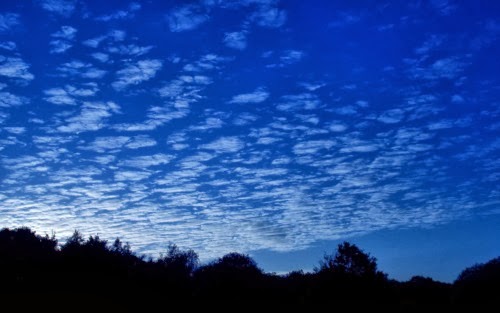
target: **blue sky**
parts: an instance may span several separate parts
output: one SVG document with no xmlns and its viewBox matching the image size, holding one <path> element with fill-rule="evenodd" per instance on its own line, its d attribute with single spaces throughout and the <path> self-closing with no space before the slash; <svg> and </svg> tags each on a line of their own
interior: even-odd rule
<svg viewBox="0 0 500 313">
<path fill-rule="evenodd" d="M 405 279 L 416 273 L 450 281 L 464 267 L 500 254 L 498 246 L 500 203 L 500 102 L 500 4 L 494 1 L 275 1 L 271 0 L 151 2 L 34 0 L 0 2 L 0 218 L 2 227 L 28 226 L 40 233 L 55 231 L 61 239 L 76 230 L 110 239 L 116 235 L 129 242 L 136 251 L 157 256 L 169 242 L 197 250 L 204 261 L 231 251 L 250 253 L 265 269 L 280 272 L 300 268 L 311 269 L 326 251 L 331 252 L 340 240 L 351 240 L 374 254 L 391 277 Z"/>
</svg>

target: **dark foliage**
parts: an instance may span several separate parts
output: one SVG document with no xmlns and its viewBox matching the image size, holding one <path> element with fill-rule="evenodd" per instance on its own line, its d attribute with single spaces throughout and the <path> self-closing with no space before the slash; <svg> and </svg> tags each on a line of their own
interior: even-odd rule
<svg viewBox="0 0 500 313">
<path fill-rule="evenodd" d="M 185 308 L 197 305 L 224 308 L 267 306 L 272 305 L 291 308 L 309 308 L 317 306 L 347 304 L 352 308 L 377 304 L 407 309 L 432 305 L 447 306 L 464 303 L 480 303 L 499 304 L 500 258 L 468 268 L 462 272 L 453 285 L 435 281 L 430 278 L 416 276 L 406 282 L 390 281 L 386 275 L 377 269 L 376 259 L 349 242 L 341 243 L 334 254 L 325 256 L 313 273 L 295 271 L 283 276 L 263 272 L 252 258 L 245 254 L 231 253 L 200 267 L 197 253 L 191 250 L 184 251 L 171 244 L 159 259 L 147 259 L 132 252 L 130 245 L 117 239 L 111 244 L 97 236 L 91 236 L 86 239 L 77 231 L 61 246 L 54 236 L 41 236 L 27 228 L 12 229 L 0 230 L 0 281 L 2 288 L 0 300 L 17 299 L 18 305 L 33 304 L 39 305 L 44 301 L 54 306 L 53 296 L 57 294 L 63 302 L 80 303 L 80 309 L 95 310 L 94 305 L 99 303 L 101 310 L 126 311 L 162 308 L 168 311 L 174 303 L 182 303 Z"/>
</svg>

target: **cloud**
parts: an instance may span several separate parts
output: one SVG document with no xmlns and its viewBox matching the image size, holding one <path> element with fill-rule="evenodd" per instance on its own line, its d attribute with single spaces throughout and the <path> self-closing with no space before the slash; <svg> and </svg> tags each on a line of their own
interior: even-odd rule
<svg viewBox="0 0 500 313">
<path fill-rule="evenodd" d="M 141 47 L 134 44 L 130 44 L 128 45 L 110 46 L 107 50 L 107 52 L 125 55 L 138 56 L 143 55 L 149 52 L 153 47 L 154 46 L 147 46 Z"/>
<path fill-rule="evenodd" d="M 103 136 L 95 138 L 95 140 L 88 144 L 80 147 L 78 149 L 92 151 L 99 153 L 116 153 L 120 151 L 124 148 L 129 149 L 138 149 L 143 148 L 152 147 L 157 145 L 157 141 L 153 139 L 147 135 L 140 135 L 136 136 Z M 136 164 L 142 160 L 142 162 L 146 162 L 147 157 L 142 157 L 144 158 L 132 159 L 125 162 L 128 164 Z M 162 159 L 161 155 L 156 156 L 156 160 L 158 163 Z M 149 161 L 153 163 L 155 158 L 150 158 Z M 122 166 L 123 165 L 127 165 L 123 163 L 126 161 L 122 161 Z"/>
<path fill-rule="evenodd" d="M 57 131 L 67 133 L 78 133 L 92 131 L 96 131 L 106 126 L 105 121 L 107 118 L 111 117 L 113 113 L 120 113 L 120 107 L 113 102 L 84 102 L 78 115 L 73 116 L 66 119 L 67 123 L 57 127 Z"/>
<path fill-rule="evenodd" d="M 355 24 L 361 21 L 361 20 L 363 16 L 360 14 L 352 12 L 338 12 L 336 15 L 335 20 L 329 23 L 328 26 L 331 28 L 338 28 L 336 29 L 347 27 Z"/>
<path fill-rule="evenodd" d="M 72 42 L 78 30 L 70 26 L 62 26 L 60 30 L 52 34 L 51 36 L 58 39 L 50 41 L 50 45 L 52 46 L 51 53 L 62 53 L 64 52 L 73 46 Z"/>
<path fill-rule="evenodd" d="M 167 16 L 167 20 L 169 27 L 172 32 L 180 32 L 185 31 L 192 30 L 196 28 L 208 20 L 209 16 L 206 14 L 201 6 L 193 5 L 186 5 L 172 10 Z"/>
<path fill-rule="evenodd" d="M 131 2 L 133 3 L 130 3 L 127 10 L 119 10 L 113 13 L 106 15 L 102 15 L 95 18 L 98 21 L 109 22 L 107 21 L 115 20 L 132 18 L 135 16 L 135 12 L 136 12 L 141 9 L 141 5 L 140 4 L 136 2 Z"/>
<path fill-rule="evenodd" d="M 0 94 L 0 107 L 8 108 L 11 107 L 20 106 L 29 103 L 29 99 L 25 97 L 15 95 L 9 92 L 5 92 L 1 91 Z"/>
<path fill-rule="evenodd" d="M 61 73 L 60 75 L 64 77 L 69 75 L 72 76 L 78 76 L 83 78 L 94 79 L 98 79 L 103 77 L 107 72 L 104 70 L 99 69 L 93 66 L 92 64 L 83 62 L 78 60 L 73 60 L 73 61 L 65 63 L 58 67 L 57 70 Z"/>
<path fill-rule="evenodd" d="M 106 63 L 109 59 L 109 55 L 104 53 L 98 52 L 91 54 L 92 57 L 104 63 Z"/>
<path fill-rule="evenodd" d="M 50 42 L 50 44 L 52 47 L 50 51 L 50 53 L 63 53 L 69 49 L 73 46 L 72 44 L 66 41 L 60 40 L 54 40 Z"/>
<path fill-rule="evenodd" d="M 259 26 L 270 28 L 279 28 L 285 23 L 287 16 L 286 12 L 270 5 L 261 5 L 251 16 L 251 20 L 255 21 Z"/>
<path fill-rule="evenodd" d="M 401 109 L 392 109 L 387 111 L 386 111 L 377 118 L 378 121 L 388 124 L 392 124 L 400 122 L 404 117 L 405 115 L 404 111 Z"/>
<path fill-rule="evenodd" d="M 244 50 L 247 46 L 246 36 L 245 32 L 239 31 L 241 32 L 235 32 L 225 33 L 223 42 L 227 47 L 239 50 Z"/>
<path fill-rule="evenodd" d="M 299 61 L 304 57 L 304 53 L 303 51 L 295 50 L 288 50 L 284 52 L 280 58 L 281 61 L 286 64 L 291 64 L 295 63 Z"/>
<path fill-rule="evenodd" d="M 15 42 L 10 41 L 6 41 L 4 42 L 0 42 L 0 49 L 6 49 L 4 50 L 12 51 L 16 50 L 17 46 Z"/>
<path fill-rule="evenodd" d="M 42 8 L 52 13 L 58 14 L 64 17 L 68 17 L 71 16 L 74 11 L 76 7 L 76 1 L 74 0 L 40 0 L 39 2 Z"/>
<path fill-rule="evenodd" d="M 0 56 L 0 75 L 5 76 L 11 78 L 17 78 L 29 81 L 34 79 L 34 75 L 28 71 L 30 66 L 26 63 L 20 58 L 16 57 L 8 57 Z"/>
<path fill-rule="evenodd" d="M 73 40 L 78 30 L 73 27 L 69 26 L 61 26 L 61 29 L 51 35 L 52 37 L 65 39 L 67 40 Z"/>
<path fill-rule="evenodd" d="M 158 153 L 159 154 L 140 156 L 129 159 L 124 160 L 119 162 L 119 166 L 131 167 L 140 168 L 147 168 L 162 165 L 168 164 L 174 157 L 169 155 Z"/>
<path fill-rule="evenodd" d="M 136 85 L 144 81 L 146 81 L 154 77 L 157 71 L 161 69 L 163 62 L 157 59 L 147 59 L 138 61 L 136 64 L 130 64 L 126 67 L 116 73 L 117 79 L 116 81 L 112 83 L 113 88 L 120 90 L 125 88 L 131 85 Z"/>
<path fill-rule="evenodd" d="M 225 136 L 227 137 L 222 137 L 207 144 L 201 145 L 200 148 L 206 150 L 212 150 L 217 153 L 234 153 L 244 148 L 245 145 L 243 141 L 237 137 L 233 136 Z"/>
<path fill-rule="evenodd" d="M 270 94 L 266 90 L 262 88 L 257 88 L 254 92 L 236 95 L 228 102 L 231 103 L 240 104 L 249 103 L 259 103 L 264 102 L 268 98 Z"/>
<path fill-rule="evenodd" d="M 0 32 L 7 31 L 11 29 L 11 28 L 20 24 L 19 17 L 19 15 L 14 13 L 1 13 L 0 16 Z"/>
<path fill-rule="evenodd" d="M 76 104 L 75 97 L 85 97 L 94 96 L 98 90 L 97 86 L 94 84 L 88 84 L 82 88 L 77 88 L 71 85 L 67 85 L 63 88 L 51 88 L 43 91 L 48 97 L 44 98 L 45 101 L 55 104 L 60 105 L 72 105 Z"/>
</svg>

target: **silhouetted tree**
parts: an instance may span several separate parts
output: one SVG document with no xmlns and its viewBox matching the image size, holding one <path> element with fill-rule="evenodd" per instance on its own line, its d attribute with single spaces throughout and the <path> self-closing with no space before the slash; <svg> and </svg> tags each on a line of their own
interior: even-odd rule
<svg viewBox="0 0 500 313">
<path fill-rule="evenodd" d="M 357 276 L 374 276 L 377 272 L 377 266 L 375 258 L 364 252 L 355 245 L 344 241 L 343 243 L 339 244 L 335 255 L 324 255 L 323 259 L 320 263 L 319 268 L 315 268 L 315 272 L 333 272 L 347 274 Z"/>
<path fill-rule="evenodd" d="M 455 295 L 455 301 L 459 303 L 482 304 L 493 304 L 500 305 L 500 256 L 485 263 L 475 265 L 468 268 L 461 272 L 454 283 Z"/>
</svg>

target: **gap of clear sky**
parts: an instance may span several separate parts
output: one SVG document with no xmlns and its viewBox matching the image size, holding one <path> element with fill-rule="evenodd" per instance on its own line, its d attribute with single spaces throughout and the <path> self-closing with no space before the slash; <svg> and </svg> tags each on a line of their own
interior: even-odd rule
<svg viewBox="0 0 500 313">
<path fill-rule="evenodd" d="M 395 278 L 406 279 L 416 273 L 451 282 L 464 267 L 499 255 L 500 217 L 500 79 L 500 1 L 277 1 L 273 0 L 197 1 L 117 1 L 37 0 L 33 1 L 0 1 L 0 227 L 28 226 L 42 234 L 54 231 L 62 239 L 76 230 L 110 239 L 117 236 L 130 243 L 136 252 L 157 256 L 169 242 L 197 251 L 204 261 L 232 251 L 250 253 L 265 270 L 280 272 L 298 269 L 310 270 L 325 252 L 333 252 L 338 241 L 350 240 L 378 258 L 380 267 Z"/>
</svg>

